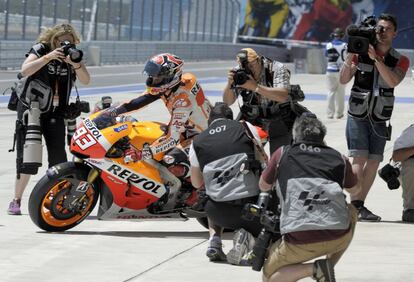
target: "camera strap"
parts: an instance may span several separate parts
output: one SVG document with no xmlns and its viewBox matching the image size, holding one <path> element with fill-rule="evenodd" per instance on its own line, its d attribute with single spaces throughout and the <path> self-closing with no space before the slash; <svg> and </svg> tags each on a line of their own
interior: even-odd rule
<svg viewBox="0 0 414 282">
<path fill-rule="evenodd" d="M 79 102 L 80 104 L 80 97 L 76 84 L 74 85 L 77 96 L 76 98 L 76 102 Z"/>
</svg>

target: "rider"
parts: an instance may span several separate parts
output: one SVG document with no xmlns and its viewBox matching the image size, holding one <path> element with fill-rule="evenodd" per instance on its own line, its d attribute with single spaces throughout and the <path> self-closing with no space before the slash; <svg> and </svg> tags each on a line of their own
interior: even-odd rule
<svg viewBox="0 0 414 282">
<path fill-rule="evenodd" d="M 195 75 L 188 73 L 182 74 L 183 60 L 174 54 L 164 53 L 153 56 L 146 64 L 144 69 L 144 73 L 147 77 L 146 82 L 147 88 L 143 95 L 108 111 L 111 116 L 115 116 L 139 109 L 159 99 L 163 100 L 171 116 L 168 126 L 168 132 L 163 136 L 148 146 L 144 147 L 141 151 L 135 148 L 131 144 L 130 149 L 125 151 L 125 161 L 138 161 L 142 159 L 150 159 L 154 155 L 162 152 L 171 151 L 163 157 L 163 163 L 177 176 L 184 179 L 189 177 L 189 170 L 188 151 L 193 137 L 207 128 L 207 123 L 211 107 L 209 100 L 205 97 L 202 89 L 196 80 Z"/>
</svg>

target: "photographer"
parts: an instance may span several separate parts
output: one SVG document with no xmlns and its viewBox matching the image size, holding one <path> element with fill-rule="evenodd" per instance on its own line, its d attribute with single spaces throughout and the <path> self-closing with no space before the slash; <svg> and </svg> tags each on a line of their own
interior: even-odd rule
<svg viewBox="0 0 414 282">
<path fill-rule="evenodd" d="M 210 114 L 209 121 L 209 127 L 195 138 L 190 148 L 191 180 L 194 187 L 199 189 L 205 186 L 205 192 L 208 197 L 205 208 L 209 221 L 210 240 L 206 254 L 211 261 L 220 261 L 226 259 L 222 249 L 221 238 L 223 228 L 239 229 L 235 234 L 234 241 L 235 245 L 227 256 L 227 261 L 236 265 L 240 264 L 242 258 L 253 245 L 253 236 L 257 237 L 261 229 L 260 221 L 249 221 L 241 218 L 243 208 L 245 203 L 255 203 L 259 194 L 258 181 L 261 165 L 267 158 L 261 145 L 256 128 L 246 122 L 233 121 L 233 111 L 224 103 L 216 103 Z"/>
<path fill-rule="evenodd" d="M 241 114 L 238 119 L 247 121 L 254 125 L 262 127 L 264 130 L 269 132 L 270 152 L 272 153 L 280 146 L 291 143 L 291 130 L 295 117 L 308 110 L 300 105 L 296 102 L 304 100 L 304 95 L 298 85 L 290 85 L 290 73 L 286 67 L 281 63 L 257 54 L 256 51 L 250 48 L 244 48 L 237 55 L 238 67 L 229 71 L 228 76 L 228 82 L 224 90 L 223 101 L 229 105 L 233 104 L 237 99 L 239 95 L 242 96 L 243 104 L 240 109 Z"/>
<path fill-rule="evenodd" d="M 269 191 L 275 183 L 281 209 L 280 222 L 280 230 L 282 238 L 272 245 L 269 251 L 269 255 L 264 265 L 263 274 L 264 281 L 294 281 L 311 276 L 318 281 L 335 281 L 334 274 L 334 267 L 350 243 L 352 238 L 356 221 L 356 211 L 352 205 L 347 205 L 342 189 L 356 185 L 356 177 L 348 160 L 338 152 L 325 144 L 326 127 L 312 114 L 305 113 L 295 121 L 293 128 L 293 145 L 280 147 L 272 156 L 260 179 L 259 186 L 262 191 Z M 313 263 L 304 263 L 310 260 L 326 255 L 326 259 L 317 260 Z"/>
<path fill-rule="evenodd" d="M 69 107 L 68 103 L 71 90 L 77 78 L 83 84 L 88 84 L 90 79 L 89 73 L 82 62 L 82 52 L 76 49 L 74 44 L 80 44 L 79 36 L 72 26 L 68 24 L 60 24 L 42 31 L 36 43 L 31 49 L 22 65 L 21 73 L 22 77 L 27 77 L 27 83 L 36 80 L 50 90 L 51 100 L 49 107 L 43 110 L 40 116 L 40 130 L 45 140 L 48 153 L 48 159 L 49 167 L 59 163 L 67 161 L 65 146 L 65 126 L 64 119 L 71 119 L 76 118 L 76 115 L 80 114 L 80 110 Z M 22 166 L 20 157 L 23 153 L 24 135 L 26 135 L 26 130 L 24 125 L 27 120 L 26 114 L 28 107 L 20 99 L 17 106 L 17 122 L 20 126 L 16 128 L 16 135 L 21 136 L 16 140 L 17 146 L 17 177 L 15 185 L 15 193 L 14 198 L 9 207 L 8 213 L 12 215 L 21 215 L 20 205 L 22 196 L 30 178 L 30 174 L 37 174 L 37 169 L 29 169 Z M 24 95 L 33 94 L 33 93 L 24 93 Z"/>
<path fill-rule="evenodd" d="M 392 48 L 392 41 L 397 35 L 397 23 L 395 17 L 389 14 L 382 14 L 378 19 L 378 23 L 372 18 L 368 18 L 357 28 L 348 28 L 348 34 L 359 35 L 348 43 L 348 54 L 340 72 L 340 82 L 345 85 L 355 76 L 349 100 L 346 134 L 349 156 L 353 158 L 353 169 L 357 172 L 358 182 L 356 192 L 351 194 L 352 202 L 358 210 L 358 218 L 362 221 L 380 221 L 381 217 L 376 215 L 366 208 L 364 203 L 368 193 L 374 181 L 379 164 L 383 159 L 383 154 L 386 142 L 391 139 L 391 125 L 387 126 L 386 122 L 390 120 L 394 104 L 394 88 L 403 80 L 409 65 L 409 59 Z M 369 43 L 367 54 L 355 47 L 366 44 L 359 38 L 366 37 Z M 357 52 L 361 51 L 359 55 L 352 52 Z"/>
<path fill-rule="evenodd" d="M 403 131 L 401 135 L 397 138 L 394 144 L 392 159 L 396 162 L 401 162 L 401 169 L 400 176 L 401 184 L 403 192 L 402 196 L 403 198 L 403 206 L 402 221 L 414 223 L 414 125 L 411 125 Z"/>
<path fill-rule="evenodd" d="M 102 110 L 107 109 L 111 107 L 115 107 L 119 106 L 120 103 L 118 102 L 113 102 L 111 96 L 102 96 L 100 101 L 96 102 L 95 106 L 92 112 L 93 113 L 95 113 Z"/>
</svg>

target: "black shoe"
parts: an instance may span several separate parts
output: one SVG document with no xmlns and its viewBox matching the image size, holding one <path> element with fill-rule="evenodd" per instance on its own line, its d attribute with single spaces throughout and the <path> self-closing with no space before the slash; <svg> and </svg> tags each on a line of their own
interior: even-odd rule
<svg viewBox="0 0 414 282">
<path fill-rule="evenodd" d="M 406 209 L 408 210 L 404 210 L 402 216 L 402 221 L 407 222 L 414 223 L 414 209 Z"/>
<path fill-rule="evenodd" d="M 226 256 L 221 248 L 219 248 L 209 247 L 206 252 L 206 256 L 208 257 L 210 261 L 215 262 L 226 261 Z"/>
<path fill-rule="evenodd" d="M 373 222 L 377 222 L 381 221 L 381 217 L 373 213 L 368 209 L 364 206 L 362 206 L 358 208 L 358 221 Z"/>
<path fill-rule="evenodd" d="M 313 269 L 313 277 L 316 281 L 321 282 L 336 282 L 334 270 L 334 268 L 332 264 L 329 259 L 320 259 L 322 260 L 317 260 L 314 262 Z"/>
<path fill-rule="evenodd" d="M 226 256 L 223 251 L 222 248 L 222 243 L 220 242 L 214 241 L 210 241 L 209 244 L 208 248 L 206 252 L 206 256 L 208 257 L 210 261 L 215 262 L 226 261 Z"/>
</svg>

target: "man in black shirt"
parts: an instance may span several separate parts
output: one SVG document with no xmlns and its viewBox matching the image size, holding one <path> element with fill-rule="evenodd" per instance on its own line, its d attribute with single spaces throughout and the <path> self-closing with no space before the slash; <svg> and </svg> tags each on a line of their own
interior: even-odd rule
<svg viewBox="0 0 414 282">
<path fill-rule="evenodd" d="M 245 203 L 255 203 L 259 194 L 258 181 L 258 174 L 261 168 L 260 160 L 264 161 L 267 157 L 264 152 L 257 133 L 257 129 L 247 122 L 234 121 L 231 109 L 224 103 L 218 103 L 210 113 L 209 126 L 205 131 L 196 136 L 190 149 L 191 177 L 193 186 L 198 189 L 205 187 L 206 193 L 209 198 L 205 207 L 209 219 L 210 241 L 207 256 L 213 261 L 226 259 L 221 247 L 221 235 L 223 228 L 236 229 L 243 228 L 237 232 L 234 239 L 237 243 L 227 256 L 227 260 L 233 264 L 240 264 L 241 258 L 251 246 L 253 241 L 252 235 L 257 236 L 262 228 L 259 222 L 245 220 L 240 217 Z"/>
</svg>

